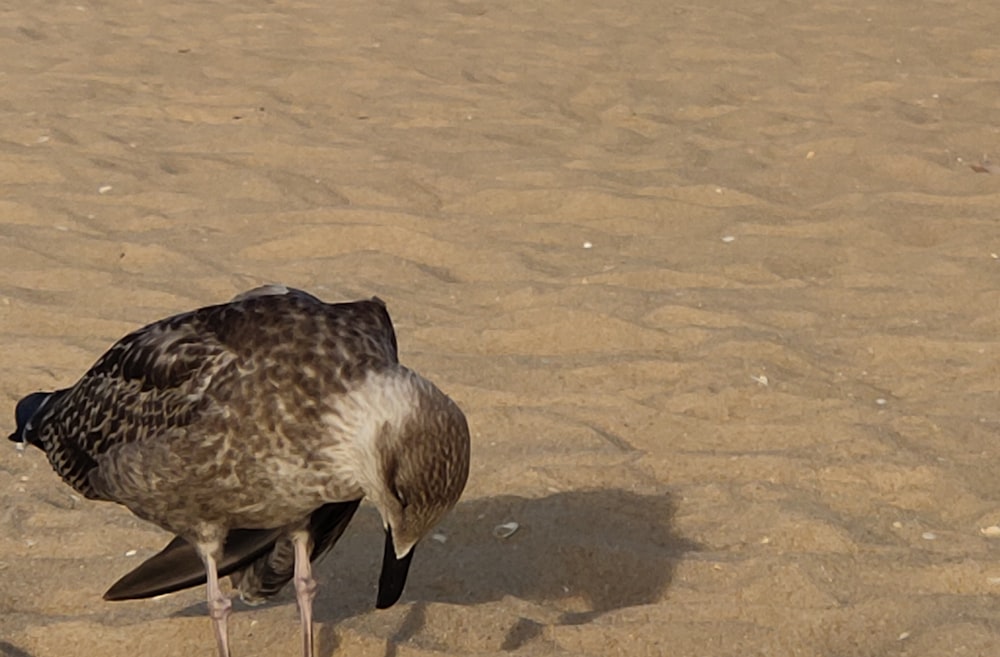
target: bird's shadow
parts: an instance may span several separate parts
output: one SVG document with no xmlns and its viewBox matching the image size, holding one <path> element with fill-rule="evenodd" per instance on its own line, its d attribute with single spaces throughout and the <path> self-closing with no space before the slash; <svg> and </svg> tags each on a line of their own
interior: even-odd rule
<svg viewBox="0 0 1000 657">
<path fill-rule="evenodd" d="M 579 624 L 616 609 L 659 601 L 671 582 L 677 561 L 687 552 L 700 549 L 699 545 L 676 534 L 672 527 L 676 506 L 670 494 L 645 495 L 619 489 L 567 491 L 536 499 L 509 495 L 460 502 L 433 534 L 420 542 L 402 601 L 412 603 L 388 644 L 386 657 L 394 657 L 393 645 L 415 636 L 423 627 L 427 603 L 473 605 L 513 597 L 557 609 L 559 624 Z M 337 622 L 373 610 L 383 539 L 381 521 L 373 508 L 363 505 L 338 545 L 314 568 L 320 586 L 313 617 L 322 624 L 317 637 L 318 655 L 331 655 L 337 650 Z M 501 648 L 513 651 L 541 634 L 544 626 L 534 620 L 522 617 L 509 628 Z M 294 604 L 294 594 L 288 586 L 270 605 Z M 203 604 L 181 610 L 179 615 L 205 615 Z"/>
<path fill-rule="evenodd" d="M 699 545 L 678 535 L 672 527 L 676 506 L 670 494 L 644 495 L 620 489 L 565 491 L 540 498 L 505 496 L 463 501 L 445 520 L 440 528 L 418 546 L 404 600 L 414 602 L 390 641 L 387 657 L 393 657 L 393 646 L 417 634 L 423 628 L 426 602 L 472 605 L 496 601 L 508 596 L 557 608 L 559 624 L 582 624 L 604 613 L 626 607 L 659 601 L 671 582 L 677 562 L 685 552 L 699 549 Z M 339 546 L 317 569 L 322 585 L 330 593 L 317 599 L 316 618 L 324 622 L 319 637 L 320 655 L 332 655 L 336 647 L 336 621 L 371 610 L 374 600 L 373 586 L 381 556 L 378 546 L 382 524 L 374 510 L 366 508 Z M 544 627 L 536 621 L 522 617 L 508 630 L 501 648 L 512 651 L 542 633 Z"/>
<path fill-rule="evenodd" d="M 0 657 L 32 657 L 31 653 L 29 653 L 5 641 L 0 640 Z"/>
</svg>

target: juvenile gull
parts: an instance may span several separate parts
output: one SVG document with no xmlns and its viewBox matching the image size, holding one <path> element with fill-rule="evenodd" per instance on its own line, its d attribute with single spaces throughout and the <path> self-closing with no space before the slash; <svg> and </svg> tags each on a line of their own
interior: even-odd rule
<svg viewBox="0 0 1000 657">
<path fill-rule="evenodd" d="M 230 575 L 244 599 L 253 602 L 269 597 L 293 579 L 301 620 L 304 657 L 312 656 L 312 603 L 316 589 L 310 565 L 337 542 L 363 498 L 369 498 L 382 517 L 386 543 L 375 606 L 389 608 L 401 595 L 415 545 L 459 499 L 469 472 L 469 435 L 465 417 L 455 403 L 430 382 L 398 363 L 395 333 L 384 303 L 377 299 L 329 305 L 304 292 L 281 286 L 266 286 L 241 294 L 232 301 L 159 320 L 119 340 L 71 388 L 30 394 L 17 404 L 15 440 L 42 448 L 56 472 L 86 498 L 119 502 L 137 515 L 177 535 L 166 548 L 115 583 L 104 596 L 110 600 L 150 597 L 207 582 L 207 599 L 220 657 L 229 657 L 227 620 L 232 604 L 219 588 L 219 577 Z"/>
</svg>

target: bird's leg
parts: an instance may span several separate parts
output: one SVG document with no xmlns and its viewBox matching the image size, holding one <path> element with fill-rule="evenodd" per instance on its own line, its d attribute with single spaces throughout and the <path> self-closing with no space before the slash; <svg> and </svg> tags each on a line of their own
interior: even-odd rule
<svg viewBox="0 0 1000 657">
<path fill-rule="evenodd" d="M 312 657 L 312 645 L 313 641 L 312 624 L 312 604 L 316 594 L 317 584 L 311 573 L 310 550 L 310 536 L 308 531 L 299 531 L 294 533 L 292 539 L 294 547 L 294 583 L 301 620 L 303 643 L 303 657 Z"/>
<path fill-rule="evenodd" d="M 219 657 L 230 657 L 228 638 L 227 620 L 231 611 L 232 603 L 230 599 L 221 592 L 215 558 L 210 554 L 203 554 L 207 577 L 207 603 L 209 614 L 213 621 L 218 649 Z"/>
</svg>

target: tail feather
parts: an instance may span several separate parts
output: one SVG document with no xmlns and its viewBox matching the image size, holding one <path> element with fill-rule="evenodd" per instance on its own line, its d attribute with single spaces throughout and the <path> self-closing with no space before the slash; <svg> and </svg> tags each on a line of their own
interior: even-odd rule
<svg viewBox="0 0 1000 657">
<path fill-rule="evenodd" d="M 166 547 L 118 580 L 104 595 L 105 600 L 114 601 L 149 598 L 204 584 L 206 580 L 204 563 L 193 545 L 183 538 L 175 537 Z M 219 577 L 241 569 L 271 549 L 277 539 L 281 536 L 283 528 L 267 530 L 232 530 L 226 538 L 223 556 L 219 564 Z"/>
<path fill-rule="evenodd" d="M 256 604 L 274 595 L 292 578 L 294 571 L 293 548 L 285 527 L 263 530 L 234 529 L 227 534 L 218 568 L 219 576 L 231 576 L 243 599 L 250 604 Z M 193 544 L 180 537 L 175 537 L 167 546 L 121 578 L 104 595 L 105 600 L 114 601 L 147 598 L 173 592 L 203 584 L 206 580 L 204 564 Z M 315 561 L 338 540 L 357 509 L 361 500 L 327 504 L 314 511 L 309 520 L 308 529 L 315 539 L 310 558 Z"/>
</svg>

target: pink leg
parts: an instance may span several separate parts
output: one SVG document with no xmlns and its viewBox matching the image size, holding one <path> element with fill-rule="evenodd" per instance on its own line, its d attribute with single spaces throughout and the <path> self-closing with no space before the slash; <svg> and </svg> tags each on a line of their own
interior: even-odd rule
<svg viewBox="0 0 1000 657">
<path fill-rule="evenodd" d="M 301 620 L 303 643 L 303 657 L 312 657 L 313 648 L 312 619 L 312 604 L 316 595 L 317 583 L 311 574 L 310 551 L 310 536 L 307 530 L 294 533 L 292 538 L 295 550 L 294 573 L 294 583 Z"/>
<path fill-rule="evenodd" d="M 231 600 L 222 593 L 219 585 L 219 581 L 215 559 L 210 555 L 203 555 L 207 576 L 207 603 L 210 616 L 213 622 L 218 649 L 219 657 L 230 657 L 228 638 L 227 620 L 232 608 Z"/>
</svg>

